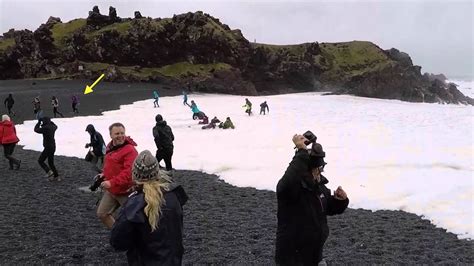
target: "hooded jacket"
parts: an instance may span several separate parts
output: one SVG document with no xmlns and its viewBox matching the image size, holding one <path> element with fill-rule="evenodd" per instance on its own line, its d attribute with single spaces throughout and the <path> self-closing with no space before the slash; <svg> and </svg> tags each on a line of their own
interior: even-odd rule
<svg viewBox="0 0 474 266">
<path fill-rule="evenodd" d="M 57 129 L 57 127 L 49 118 L 45 117 L 40 120 L 39 119 L 37 123 L 35 126 L 34 130 L 35 132 L 43 135 L 43 147 L 46 148 L 54 149 L 56 148 L 55 139 L 55 132 Z"/>
<path fill-rule="evenodd" d="M 152 131 L 155 143 L 158 150 L 162 150 L 171 151 L 174 149 L 173 140 L 174 142 L 174 135 L 173 135 L 171 127 L 167 125 L 167 122 L 163 120 L 156 123 L 156 124 Z"/>
<path fill-rule="evenodd" d="M 138 154 L 135 148 L 137 145 L 130 137 L 126 137 L 124 144 L 116 146 L 112 146 L 112 141 L 107 145 L 105 158 L 104 161 L 103 174 L 106 181 L 110 181 L 111 187 L 107 190 L 111 193 L 115 195 L 125 195 L 129 193 L 128 189 L 129 190 L 132 185 L 132 176 L 131 172 L 133 163 Z"/>
<path fill-rule="evenodd" d="M 317 265 L 322 259 L 323 246 L 329 235 L 329 229 L 327 223 L 327 215 L 341 214 L 348 207 L 349 199 L 339 200 L 332 196 L 330 191 L 325 185 L 329 181 L 323 176 L 318 184 L 313 178 L 309 166 L 310 156 L 306 149 L 300 149 L 296 153 L 282 178 L 278 181 L 277 190 L 278 209 L 277 212 L 278 223 L 276 245 L 276 254 L 275 259 L 277 264 L 282 265 Z"/>
<path fill-rule="evenodd" d="M 4 105 L 8 107 L 9 108 L 13 107 L 15 101 L 14 100 L 12 96 L 10 94 L 4 101 Z"/>
<path fill-rule="evenodd" d="M 0 122 L 0 144 L 8 144 L 20 142 L 16 134 L 16 130 L 14 125 L 12 121 L 11 121 L 5 120 L 7 121 Z"/>
<path fill-rule="evenodd" d="M 92 148 L 93 153 L 97 156 L 100 157 L 104 155 L 105 151 L 105 143 L 101 134 L 95 130 L 95 129 L 93 125 L 89 125 L 86 127 L 86 131 L 90 134 L 90 142 L 89 144 Z"/>
<path fill-rule="evenodd" d="M 161 213 L 156 230 L 152 232 L 147 217 L 144 212 L 146 204 L 143 192 L 135 192 L 129 196 L 128 201 L 124 204 L 112 229 L 110 243 L 117 251 L 127 251 L 128 265 L 181 265 L 184 251 L 183 242 L 183 211 L 182 207 L 186 202 L 188 198 L 184 190 L 181 186 L 171 183 L 169 191 L 164 192 L 164 202 L 161 208 Z"/>
</svg>

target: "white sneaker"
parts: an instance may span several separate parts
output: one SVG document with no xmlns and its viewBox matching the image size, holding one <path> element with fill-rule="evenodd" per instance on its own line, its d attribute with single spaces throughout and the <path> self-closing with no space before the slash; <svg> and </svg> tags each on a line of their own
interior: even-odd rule
<svg viewBox="0 0 474 266">
<path fill-rule="evenodd" d="M 47 178 L 52 177 L 54 174 L 52 170 L 49 170 L 45 176 L 43 177 Z"/>
</svg>

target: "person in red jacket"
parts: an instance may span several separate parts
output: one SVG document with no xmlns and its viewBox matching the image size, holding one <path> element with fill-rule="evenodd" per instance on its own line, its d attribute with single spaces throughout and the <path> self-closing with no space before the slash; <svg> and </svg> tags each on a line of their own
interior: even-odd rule
<svg viewBox="0 0 474 266">
<path fill-rule="evenodd" d="M 133 163 L 138 154 L 135 148 L 137 144 L 129 137 L 125 135 L 125 128 L 123 124 L 119 123 L 114 123 L 109 128 L 111 142 L 107 145 L 104 163 L 103 173 L 99 175 L 105 179 L 101 184 L 101 186 L 105 191 L 97 209 L 97 215 L 104 225 L 111 229 L 115 221 L 114 217 L 112 215 L 116 209 L 117 209 L 126 202 L 128 195 L 133 184 L 131 173 Z"/>
<path fill-rule="evenodd" d="M 2 116 L 2 120 L 0 123 L 0 144 L 2 144 L 4 148 L 4 154 L 5 158 L 9 160 L 9 169 L 12 170 L 15 168 L 17 170 L 20 168 L 21 160 L 15 159 L 12 155 L 14 151 L 16 144 L 20 141 L 16 134 L 16 130 L 14 125 L 9 116 L 5 114 Z"/>
</svg>

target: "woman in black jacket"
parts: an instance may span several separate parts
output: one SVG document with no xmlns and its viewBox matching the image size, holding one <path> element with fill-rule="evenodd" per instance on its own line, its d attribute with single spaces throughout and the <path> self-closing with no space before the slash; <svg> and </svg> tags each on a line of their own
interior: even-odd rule
<svg viewBox="0 0 474 266">
<path fill-rule="evenodd" d="M 182 187 L 171 182 L 169 177 L 160 173 L 157 159 L 146 149 L 138 155 L 134 162 L 132 173 L 133 178 L 138 187 L 136 192 L 132 193 L 122 209 L 112 229 L 110 243 L 117 251 L 127 251 L 128 265 L 181 265 L 184 251 L 182 242 L 183 234 L 183 206 L 187 200 L 187 196 Z"/>
<path fill-rule="evenodd" d="M 347 208 L 349 201 L 345 192 L 339 186 L 334 195 L 325 185 L 329 181 L 321 174 L 326 163 L 323 159 L 325 155 L 320 144 L 314 142 L 311 150 L 307 150 L 305 144 L 306 138 L 302 135 L 295 135 L 292 140 L 298 149 L 284 175 L 277 184 L 278 213 L 277 211 L 278 222 L 275 260 L 278 265 L 316 265 L 324 259 L 322 253 L 324 244 L 329 234 L 326 215 L 340 214 Z"/>
<path fill-rule="evenodd" d="M 97 171 L 98 172 L 102 172 L 102 170 L 104 162 L 104 157 L 106 149 L 106 145 L 102 136 L 94 127 L 92 124 L 87 125 L 85 132 L 86 130 L 90 135 L 90 143 L 85 144 L 85 148 L 91 148 L 93 149 L 88 152 L 92 155 L 91 162 L 92 166 L 93 164 L 93 169 Z"/>
</svg>

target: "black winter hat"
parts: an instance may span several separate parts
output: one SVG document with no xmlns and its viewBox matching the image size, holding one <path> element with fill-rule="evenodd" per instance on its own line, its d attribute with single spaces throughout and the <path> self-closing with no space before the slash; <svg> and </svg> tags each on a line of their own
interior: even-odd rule
<svg viewBox="0 0 474 266">
<path fill-rule="evenodd" d="M 160 122 L 163 121 L 163 117 L 159 114 L 155 116 L 155 120 L 156 122 Z"/>
<path fill-rule="evenodd" d="M 308 150 L 310 157 L 310 168 L 314 168 L 323 166 L 327 164 L 324 160 L 325 154 L 325 152 L 324 152 L 321 144 L 315 142 L 314 144 L 313 142 L 312 148 Z"/>
<path fill-rule="evenodd" d="M 85 131 L 90 132 L 94 132 L 95 130 L 94 126 L 91 124 L 87 125 L 87 126 Z"/>
</svg>

